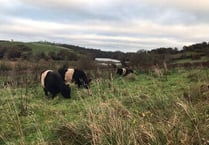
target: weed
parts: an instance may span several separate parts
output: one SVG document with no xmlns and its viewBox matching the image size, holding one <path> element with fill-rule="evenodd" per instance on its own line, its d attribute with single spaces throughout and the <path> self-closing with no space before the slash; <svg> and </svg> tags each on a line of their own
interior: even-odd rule
<svg viewBox="0 0 209 145">
<path fill-rule="evenodd" d="M 91 86 L 92 96 L 89 96 L 84 89 L 77 89 L 77 87 L 72 85 L 72 99 L 66 100 L 58 95 L 55 99 L 46 99 L 38 78 L 35 78 L 31 72 L 27 72 L 23 75 L 13 72 L 9 76 L 1 76 L 1 87 L 0 91 L 1 95 L 0 102 L 0 144 L 59 144 L 74 145 L 105 144 L 109 145 L 114 144 L 122 145 L 171 144 L 207 144 L 209 137 L 208 131 L 209 127 L 209 119 L 208 78 L 206 74 L 207 70 L 178 70 L 170 71 L 166 75 L 168 81 L 163 81 L 151 75 L 141 73 L 135 74 L 129 78 L 123 78 L 105 74 L 104 78 L 93 80 Z M 37 66 L 39 70 L 43 66 Z M 6 81 L 11 82 L 4 85 Z"/>
</svg>

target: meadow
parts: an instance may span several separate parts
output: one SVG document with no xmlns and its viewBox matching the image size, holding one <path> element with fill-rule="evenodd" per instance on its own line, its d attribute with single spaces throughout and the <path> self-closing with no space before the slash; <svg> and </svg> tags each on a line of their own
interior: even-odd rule
<svg viewBox="0 0 209 145">
<path fill-rule="evenodd" d="M 39 77 L 36 73 L 27 72 L 23 74 L 14 72 L 1 75 L 0 102 L 0 144 L 17 145 L 49 144 L 50 145 L 91 145 L 134 145 L 181 144 L 201 144 L 205 145 L 209 144 L 209 82 L 209 69 L 203 68 L 191 68 L 187 69 L 180 68 L 170 70 L 162 75 L 157 74 L 160 71 L 152 71 L 146 72 L 138 71 L 124 78 L 115 75 L 114 71 L 103 71 L 102 76 L 94 79 L 91 84 L 91 89 L 92 95 L 90 96 L 85 89 L 78 89 L 75 85 L 71 85 L 72 95 L 72 99 L 65 99 L 60 95 L 53 99 L 46 97 L 40 85 Z"/>
</svg>

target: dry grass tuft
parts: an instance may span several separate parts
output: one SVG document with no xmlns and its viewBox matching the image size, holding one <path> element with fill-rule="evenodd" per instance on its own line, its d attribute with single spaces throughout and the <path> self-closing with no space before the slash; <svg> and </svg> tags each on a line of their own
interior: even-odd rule
<svg viewBox="0 0 209 145">
<path fill-rule="evenodd" d="M 91 144 L 92 137 L 90 135 L 90 131 L 88 127 L 86 126 L 76 126 L 69 122 L 67 123 L 63 126 L 62 126 L 56 130 L 55 134 L 58 136 L 59 136 L 59 143 L 60 141 L 62 145 L 70 145 L 68 144 L 77 145 L 86 145 Z"/>
<path fill-rule="evenodd" d="M 137 78 L 135 74 L 133 73 L 129 73 L 131 74 L 128 74 L 125 78 L 130 81 L 136 81 Z"/>
<path fill-rule="evenodd" d="M 208 84 L 197 84 L 199 83 L 192 85 L 186 90 L 184 90 L 183 95 L 184 98 L 188 101 L 193 103 L 197 103 L 202 100 L 206 100 L 209 99 L 209 91 Z"/>
</svg>

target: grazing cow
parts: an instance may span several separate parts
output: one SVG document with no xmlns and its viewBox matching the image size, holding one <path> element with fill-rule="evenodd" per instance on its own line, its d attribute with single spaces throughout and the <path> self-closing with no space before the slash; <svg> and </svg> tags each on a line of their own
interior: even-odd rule
<svg viewBox="0 0 209 145">
<path fill-rule="evenodd" d="M 60 74 L 62 78 L 66 83 L 67 84 L 74 82 L 76 85 L 77 83 L 78 88 L 80 88 L 82 86 L 87 89 L 89 89 L 90 85 L 89 82 L 90 84 L 91 79 L 88 79 L 84 71 L 82 70 L 72 68 L 68 68 L 62 67 L 64 68 L 60 68 L 58 71 Z"/>
<path fill-rule="evenodd" d="M 48 96 L 48 92 L 50 92 L 52 96 L 53 99 L 59 92 L 60 92 L 64 98 L 69 98 L 71 97 L 70 92 L 71 94 L 71 90 L 68 84 L 67 86 L 64 81 L 62 79 L 59 73 L 54 72 L 51 70 L 46 70 L 41 73 L 41 84 L 44 90 L 46 96 Z"/>
<path fill-rule="evenodd" d="M 128 68 L 118 68 L 117 70 L 117 74 L 123 76 L 125 76 L 131 73 L 133 73 L 133 70 Z"/>
</svg>

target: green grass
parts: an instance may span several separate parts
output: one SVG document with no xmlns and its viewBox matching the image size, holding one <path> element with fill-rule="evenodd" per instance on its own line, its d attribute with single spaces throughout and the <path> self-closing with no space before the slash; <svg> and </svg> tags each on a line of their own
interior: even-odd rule
<svg viewBox="0 0 209 145">
<path fill-rule="evenodd" d="M 116 76 L 111 80 L 107 79 L 93 80 L 91 86 L 92 96 L 89 96 L 85 89 L 79 89 L 74 85 L 72 85 L 72 99 L 65 99 L 59 95 L 54 99 L 47 98 L 39 84 L 30 85 L 25 87 L 18 87 L 8 86 L 0 89 L 1 98 L 0 99 L 0 144 L 70 144 L 74 145 L 93 144 L 121 145 L 148 144 L 205 144 L 209 140 L 209 136 L 208 132 L 209 128 L 209 90 L 200 91 L 202 85 L 208 84 L 209 69 L 197 69 L 183 70 L 170 70 L 167 75 L 162 78 L 155 77 L 151 74 L 144 74 L 140 73 L 129 77 L 123 78 Z"/>
<path fill-rule="evenodd" d="M 21 42 L 13 41 L 15 42 L 7 41 L 0 41 L 0 45 L 3 46 L 10 46 L 23 45 L 24 43 L 25 42 Z"/>
<path fill-rule="evenodd" d="M 184 63 L 190 63 L 201 62 L 208 61 L 208 58 L 206 57 L 196 60 L 188 59 L 183 59 L 175 61 L 175 63 L 179 64 Z"/>
<path fill-rule="evenodd" d="M 66 48 L 59 46 L 54 45 L 45 43 L 32 42 L 30 43 L 26 43 L 25 45 L 31 48 L 32 48 L 33 53 L 36 54 L 43 52 L 46 54 L 50 53 L 48 52 L 53 52 L 57 53 L 58 52 L 62 49 L 66 49 Z M 67 50 L 69 50 L 68 48 Z"/>
<path fill-rule="evenodd" d="M 189 52 L 184 52 L 177 54 L 175 54 L 171 56 L 173 59 L 178 59 L 172 62 L 173 63 L 178 63 L 176 64 L 180 63 L 178 64 L 185 63 L 190 63 L 201 62 L 208 61 L 209 59 L 209 57 L 205 55 L 203 54 L 205 53 L 199 52 L 190 51 L 192 52 L 187 51 Z M 193 54 L 193 56 L 197 55 L 201 55 L 200 58 L 196 59 L 192 59 L 191 57 Z M 189 56 L 191 58 L 185 58 Z"/>
<path fill-rule="evenodd" d="M 73 50 L 67 49 L 67 48 L 55 45 L 51 44 L 53 43 L 36 42 L 19 42 L 13 41 L 15 42 L 7 41 L 1 41 L 0 44 L 0 46 L 5 46 L 9 47 L 14 46 L 23 45 L 28 47 L 32 49 L 33 54 L 38 54 L 44 52 L 42 53 L 48 54 L 49 52 L 53 52 L 57 53 L 58 52 L 62 49 L 65 49 L 71 51 Z"/>
</svg>

